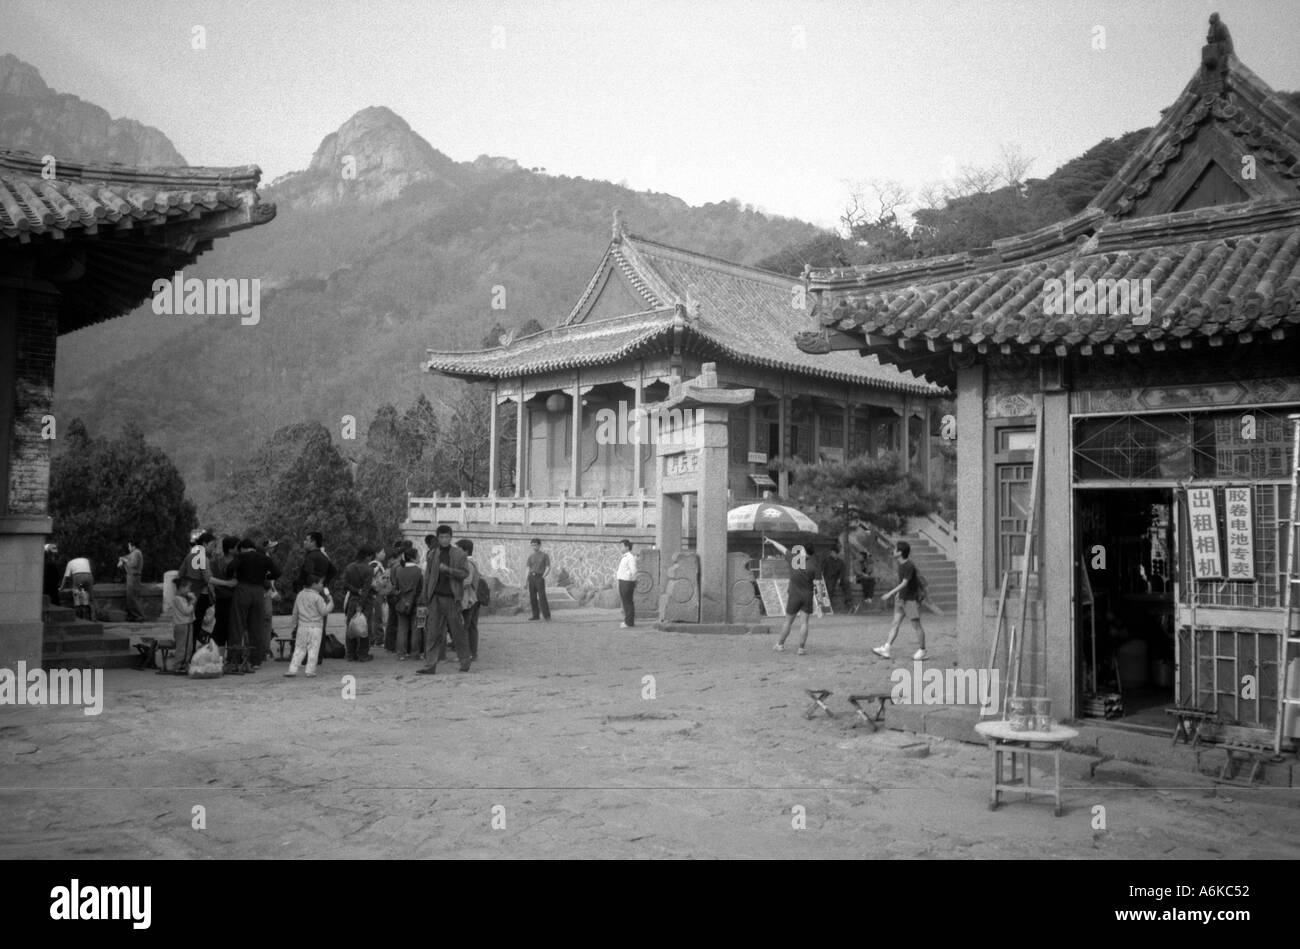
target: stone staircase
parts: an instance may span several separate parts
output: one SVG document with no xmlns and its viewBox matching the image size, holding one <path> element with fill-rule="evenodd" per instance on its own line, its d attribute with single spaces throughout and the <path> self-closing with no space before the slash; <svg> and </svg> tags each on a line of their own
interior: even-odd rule
<svg viewBox="0 0 1300 949">
<path fill-rule="evenodd" d="M 928 602 L 944 614 L 953 615 L 957 612 L 957 565 L 929 540 L 914 533 L 902 536 L 911 546 L 911 559 L 926 580 L 927 584 Z"/>
<path fill-rule="evenodd" d="M 43 609 L 44 630 L 42 652 L 42 667 L 47 670 L 55 668 L 133 668 L 139 663 L 139 655 L 132 649 L 129 637 L 105 636 L 102 624 L 77 619 L 73 608 L 47 605 Z"/>
</svg>

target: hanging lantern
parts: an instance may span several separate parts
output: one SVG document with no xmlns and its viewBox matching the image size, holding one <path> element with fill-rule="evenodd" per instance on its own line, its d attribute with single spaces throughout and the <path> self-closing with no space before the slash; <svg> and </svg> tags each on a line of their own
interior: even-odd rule
<svg viewBox="0 0 1300 949">
<path fill-rule="evenodd" d="M 557 413 L 561 412 L 566 408 L 567 400 L 563 394 L 555 393 L 548 397 L 545 404 L 548 411 L 552 413 Z"/>
</svg>

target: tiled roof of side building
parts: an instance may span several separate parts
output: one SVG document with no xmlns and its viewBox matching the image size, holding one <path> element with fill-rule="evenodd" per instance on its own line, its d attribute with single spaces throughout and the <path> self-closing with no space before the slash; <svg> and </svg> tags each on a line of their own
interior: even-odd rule
<svg viewBox="0 0 1300 949">
<path fill-rule="evenodd" d="M 260 203 L 256 190 L 262 172 L 255 166 L 220 168 L 195 167 L 143 169 L 117 164 L 80 163 L 41 157 L 22 151 L 0 150 L 0 236 L 23 244 L 37 238 L 57 239 L 77 233 L 95 235 L 101 227 L 119 231 L 222 214 L 226 231 L 261 223 L 274 217 L 275 205 Z"/>
<path fill-rule="evenodd" d="M 1172 107 L 1088 207 L 1064 221 L 972 251 L 936 259 L 812 272 L 809 284 L 822 296 L 821 329 L 795 332 L 799 347 L 808 353 L 866 351 L 944 382 L 952 378 L 948 352 L 1108 353 L 1190 348 L 1200 341 L 1211 346 L 1293 336 L 1300 321 L 1300 112 L 1236 60 L 1229 41 L 1213 40 L 1202 49 L 1202 66 Z"/>
<path fill-rule="evenodd" d="M 828 329 L 916 341 L 920 345 L 936 340 L 956 349 L 1025 348 L 1032 352 L 1061 347 L 1154 343 L 1267 331 L 1284 324 L 1300 324 L 1300 201 L 1206 209 L 1107 225 L 1075 251 L 1046 260 L 976 274 L 862 294 L 847 293 L 823 313 L 822 322 Z M 1063 294 L 1086 290 L 1088 283 L 1104 279 L 1129 300 L 1129 313 L 1108 313 L 1099 293 L 1095 315 L 1066 315 L 1053 306 L 1048 281 L 1057 280 Z M 1231 231 L 1208 239 L 1193 239 L 1214 231 L 1216 225 L 1235 225 Z M 819 346 L 815 333 L 802 338 L 800 343 L 814 352 Z M 1133 320 L 1137 306 L 1149 311 L 1149 322 Z M 1149 296 L 1147 300 L 1132 292 L 1135 279 Z"/>
<path fill-rule="evenodd" d="M 507 347 L 468 353 L 430 351 L 427 369 L 464 378 L 503 378 L 587 365 L 606 364 L 671 347 L 674 324 L 681 330 L 683 345 L 697 353 L 776 370 L 852 383 L 874 389 L 928 395 L 943 395 L 943 389 L 869 356 L 865 358 L 856 353 L 838 353 L 826 358 L 801 351 L 790 336 L 792 315 L 811 324 L 815 319 L 809 311 L 796 309 L 803 283 L 799 279 L 744 266 L 618 232 L 575 308 L 560 326 L 513 342 Z M 645 313 L 588 321 L 589 308 L 612 268 L 626 280 L 648 307 Z M 677 304 L 684 306 L 683 318 L 675 324 Z"/>
</svg>

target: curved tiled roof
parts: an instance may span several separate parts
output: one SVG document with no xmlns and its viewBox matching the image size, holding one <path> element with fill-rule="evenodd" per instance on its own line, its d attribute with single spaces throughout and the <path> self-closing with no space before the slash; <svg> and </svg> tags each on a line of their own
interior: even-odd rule
<svg viewBox="0 0 1300 949">
<path fill-rule="evenodd" d="M 0 240 L 8 253 L 25 256 L 31 273 L 59 287 L 58 332 L 63 334 L 122 315 L 151 297 L 155 278 L 169 278 L 212 246 L 213 240 L 273 219 L 276 206 L 262 203 L 256 190 L 261 171 L 255 166 L 224 168 L 139 168 L 118 164 L 98 164 L 44 159 L 23 151 L 0 150 Z"/>
<path fill-rule="evenodd" d="M 811 313 L 792 309 L 799 279 L 728 262 L 619 232 L 609 246 L 597 270 L 565 322 L 554 328 L 513 342 L 508 347 L 461 353 L 431 351 L 425 366 L 429 370 L 463 378 L 504 378 L 615 362 L 649 353 L 671 351 L 675 326 L 680 332 L 680 344 L 690 352 L 763 368 L 840 381 L 880 390 L 939 396 L 944 390 L 871 356 L 864 359 L 856 353 L 837 353 L 825 358 L 800 351 L 790 334 L 792 313 L 811 322 Z M 587 322 L 586 317 L 610 270 L 616 270 L 651 308 L 641 313 Z M 680 304 L 684 316 L 678 321 L 675 310 Z"/>
<path fill-rule="evenodd" d="M 1136 226 L 1104 228 L 1077 252 L 1016 267 L 871 293 L 842 295 L 823 315 L 823 325 L 841 331 L 928 342 L 942 341 L 956 348 L 1024 347 L 1033 352 L 1064 346 L 1147 343 L 1271 330 L 1280 324 L 1300 324 L 1300 201 L 1285 209 L 1273 208 L 1281 226 L 1212 238 L 1106 250 L 1106 243 L 1140 236 L 1142 229 L 1169 232 L 1176 227 L 1170 220 L 1132 222 Z M 1078 316 L 1052 312 L 1047 280 L 1070 281 L 1081 291 L 1084 280 L 1145 281 L 1142 291 L 1150 293 L 1150 323 L 1135 323 L 1133 315 L 1102 313 Z M 1186 212 L 1186 224 L 1206 226 L 1216 217 L 1242 217 L 1239 209 L 1235 215 Z"/>
<path fill-rule="evenodd" d="M 77 231 L 92 236 L 104 225 L 120 230 L 181 220 L 195 220 L 219 211 L 249 209 L 250 224 L 273 218 L 275 205 L 260 205 L 256 191 L 261 172 L 257 167 L 140 169 L 118 164 L 89 164 L 56 160 L 52 166 L 28 152 L 0 150 L 0 235 L 26 243 L 34 237 L 47 236 L 56 239 Z"/>
<path fill-rule="evenodd" d="M 950 352 L 1055 354 L 1178 349 L 1284 338 L 1300 325 L 1300 114 L 1231 55 L 1219 60 L 1203 53 L 1204 65 L 1151 133 L 1085 210 L 1062 222 L 967 253 L 933 259 L 813 272 L 810 283 L 822 296 L 821 329 L 796 333 L 797 345 L 808 353 L 862 350 L 921 371 L 938 380 L 951 380 Z M 1191 200 L 1193 183 L 1216 163 L 1226 184 L 1211 197 Z M 1249 153 L 1260 167 L 1259 175 L 1228 175 L 1222 164 L 1230 152 L 1234 161 Z M 1175 172 L 1187 144 L 1211 123 L 1215 126 Z M 1128 296 L 1127 310 L 1115 312 Z"/>
</svg>

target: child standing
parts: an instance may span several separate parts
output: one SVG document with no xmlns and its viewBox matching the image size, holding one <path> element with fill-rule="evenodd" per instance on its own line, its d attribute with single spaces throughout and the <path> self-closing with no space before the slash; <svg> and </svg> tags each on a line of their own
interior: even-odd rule
<svg viewBox="0 0 1300 949">
<path fill-rule="evenodd" d="M 197 595 L 190 589 L 190 580 L 178 578 L 175 582 L 175 592 L 171 600 L 170 611 L 173 628 L 175 654 L 178 658 L 177 673 L 184 673 L 187 669 L 193 643 L 192 630 Z"/>
<path fill-rule="evenodd" d="M 295 601 L 294 612 L 298 632 L 293 655 L 286 677 L 295 677 L 300 664 L 306 659 L 306 677 L 315 677 L 317 661 L 326 618 L 332 609 L 332 603 L 328 590 L 324 588 L 324 578 L 314 574 L 307 578 L 307 585 L 299 593 Z"/>
</svg>

